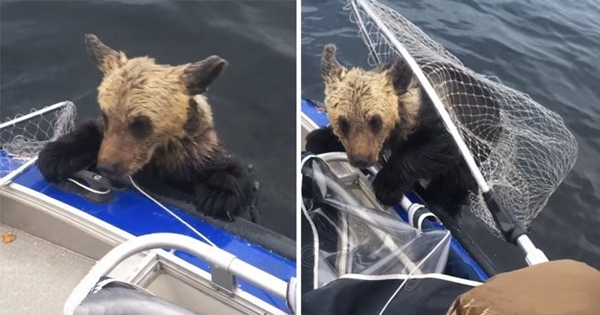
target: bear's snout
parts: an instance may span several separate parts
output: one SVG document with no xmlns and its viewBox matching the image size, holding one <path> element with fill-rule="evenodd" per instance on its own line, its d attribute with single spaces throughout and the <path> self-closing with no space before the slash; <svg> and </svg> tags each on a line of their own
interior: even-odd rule
<svg viewBox="0 0 600 315">
<path fill-rule="evenodd" d="M 350 164 L 355 167 L 358 168 L 364 168 L 369 167 L 375 164 L 375 161 L 371 160 L 369 157 L 361 155 L 357 155 L 355 156 L 351 156 L 349 160 Z"/>
<path fill-rule="evenodd" d="M 97 157 L 97 169 L 101 174 L 114 179 L 125 177 L 134 173 L 142 166 L 138 161 L 143 161 L 148 153 L 145 148 L 135 141 L 130 136 L 115 132 L 106 132 Z"/>
<path fill-rule="evenodd" d="M 347 153 L 349 162 L 353 167 L 360 168 L 365 168 L 373 166 L 377 163 L 379 154 L 379 148 L 376 144 L 378 141 L 372 135 L 364 133 L 358 133 L 342 142 L 343 143 Z"/>
<path fill-rule="evenodd" d="M 366 155 L 356 155 L 348 154 L 348 158 L 349 162 L 353 167 L 360 168 L 367 168 L 373 166 L 377 163 L 377 159 L 376 156 L 374 157 Z"/>
<path fill-rule="evenodd" d="M 110 161 L 101 162 L 99 161 L 97 166 L 98 170 L 101 174 L 106 176 L 109 177 L 121 177 L 124 173 L 124 169 L 121 164 L 117 163 L 109 162 Z"/>
<path fill-rule="evenodd" d="M 109 146 L 102 147 L 98 156 L 97 164 L 97 168 L 100 173 L 101 174 L 110 178 L 120 178 L 129 175 L 132 166 L 130 152 L 125 152 L 123 149 L 121 155 L 114 150 Z"/>
</svg>

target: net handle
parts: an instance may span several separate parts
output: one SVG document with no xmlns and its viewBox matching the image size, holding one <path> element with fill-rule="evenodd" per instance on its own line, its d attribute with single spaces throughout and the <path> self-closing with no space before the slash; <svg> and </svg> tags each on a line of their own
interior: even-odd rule
<svg viewBox="0 0 600 315">
<path fill-rule="evenodd" d="M 22 173 L 26 170 L 30 168 L 37 160 L 38 156 L 35 156 L 17 168 L 0 179 L 0 187 L 1 187 L 10 183 L 11 183 L 14 178 Z"/>
<path fill-rule="evenodd" d="M 20 116 L 0 124 L 0 130 L 8 127 L 13 126 L 21 122 L 26 121 L 33 118 L 33 117 L 40 116 L 46 113 L 64 108 L 71 106 L 74 110 L 75 106 L 74 103 L 70 101 L 63 101 L 43 108 L 42 109 L 33 111 L 25 115 Z M 4 177 L 0 178 L 0 187 L 4 186 L 12 182 L 14 178 L 21 174 L 35 164 L 39 156 L 36 155 L 24 163 L 16 169 L 5 175 Z"/>
<path fill-rule="evenodd" d="M 14 125 L 20 122 L 25 121 L 32 118 L 32 117 L 39 116 L 43 114 L 57 109 L 69 105 L 70 101 L 65 101 L 58 103 L 30 113 L 5 122 L 0 124 L 0 129 L 2 129 L 6 127 Z"/>
<path fill-rule="evenodd" d="M 514 215 L 511 211 L 501 208 L 496 201 L 494 191 L 490 188 L 478 167 L 470 151 L 460 135 L 458 129 L 452 121 L 448 112 L 429 81 L 414 58 L 410 54 L 406 48 L 395 38 L 392 32 L 385 24 L 375 13 L 365 0 L 349 0 L 355 10 L 357 5 L 360 6 L 373 21 L 383 35 L 394 47 L 402 56 L 406 61 L 430 98 L 435 108 L 442 119 L 446 128 L 454 140 L 478 185 L 481 190 L 485 201 L 499 229 L 503 234 L 507 241 L 522 248 L 526 255 L 526 259 L 529 265 L 545 262 L 549 261 L 542 252 L 533 245 L 521 223 Z M 355 15 L 360 16 L 359 12 L 355 11 Z"/>
</svg>

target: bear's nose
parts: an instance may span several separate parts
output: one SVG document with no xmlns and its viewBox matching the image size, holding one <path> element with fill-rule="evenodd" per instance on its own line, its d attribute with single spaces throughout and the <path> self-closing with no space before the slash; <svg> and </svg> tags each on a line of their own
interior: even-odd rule
<svg viewBox="0 0 600 315">
<path fill-rule="evenodd" d="M 351 164 L 355 167 L 359 168 L 363 168 L 369 166 L 369 161 L 368 157 L 364 156 L 353 156 L 350 161 Z"/>
<path fill-rule="evenodd" d="M 104 163 L 98 163 L 97 167 L 99 172 L 104 175 L 110 176 L 111 175 L 115 175 L 117 172 L 118 174 L 119 166 L 117 163 L 102 162 Z"/>
</svg>

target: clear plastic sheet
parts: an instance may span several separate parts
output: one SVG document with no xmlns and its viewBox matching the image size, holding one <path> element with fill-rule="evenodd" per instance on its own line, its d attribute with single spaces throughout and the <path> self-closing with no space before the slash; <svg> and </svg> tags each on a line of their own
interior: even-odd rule
<svg viewBox="0 0 600 315">
<path fill-rule="evenodd" d="M 357 197 L 350 193 L 322 159 L 315 157 L 307 160 L 303 165 L 303 210 L 309 221 L 315 237 L 312 246 L 314 257 L 315 284 L 320 287 L 346 274 L 377 275 L 411 274 L 442 273 L 446 264 L 451 238 L 449 232 L 439 230 L 421 231 L 409 225 L 398 217 L 377 209 L 366 207 Z"/>
</svg>

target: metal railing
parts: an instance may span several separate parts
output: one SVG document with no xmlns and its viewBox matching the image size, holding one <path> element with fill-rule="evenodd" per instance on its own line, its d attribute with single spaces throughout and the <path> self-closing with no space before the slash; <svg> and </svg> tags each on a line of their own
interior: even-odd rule
<svg viewBox="0 0 600 315">
<path fill-rule="evenodd" d="M 63 315 L 72 315 L 101 277 L 106 275 L 118 265 L 129 257 L 147 250 L 166 248 L 182 250 L 194 255 L 210 264 L 212 278 L 216 285 L 222 286 L 224 282 L 235 284 L 235 277 L 239 277 L 254 285 L 267 291 L 285 300 L 288 288 L 288 284 L 284 281 L 239 259 L 235 256 L 225 251 L 207 244 L 191 237 L 172 233 L 154 233 L 141 236 L 125 242 L 114 248 L 101 259 L 97 263 L 81 281 L 71 293 L 64 305 Z M 233 294 L 240 289 L 235 286 L 231 289 Z"/>
</svg>

